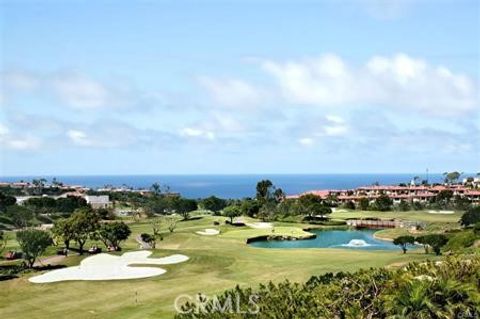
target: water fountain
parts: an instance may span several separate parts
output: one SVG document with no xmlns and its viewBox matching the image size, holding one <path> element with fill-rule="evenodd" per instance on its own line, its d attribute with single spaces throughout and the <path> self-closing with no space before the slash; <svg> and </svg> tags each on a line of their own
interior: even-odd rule
<svg viewBox="0 0 480 319">
<path fill-rule="evenodd" d="M 363 247 L 372 246 L 365 241 L 366 240 L 358 239 L 351 239 L 348 244 L 342 244 L 342 246 L 349 247 Z"/>
</svg>

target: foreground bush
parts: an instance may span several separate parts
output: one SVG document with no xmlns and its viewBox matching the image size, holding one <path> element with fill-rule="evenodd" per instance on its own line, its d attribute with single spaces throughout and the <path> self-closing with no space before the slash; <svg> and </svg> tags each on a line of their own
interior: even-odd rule
<svg viewBox="0 0 480 319">
<path fill-rule="evenodd" d="M 470 256 L 465 258 L 453 257 L 441 262 L 412 263 L 402 269 L 390 270 L 386 268 L 362 270 L 352 273 L 327 274 L 313 277 L 306 284 L 291 283 L 287 281 L 277 284 L 262 285 L 256 290 L 238 287 L 210 300 L 205 299 L 203 303 L 195 302 L 185 303 L 182 309 L 184 313 L 175 315 L 177 319 L 203 318 L 269 318 L 273 319 L 286 318 L 432 318 L 480 318 L 480 256 Z M 254 305 L 251 295 L 256 295 Z"/>
</svg>

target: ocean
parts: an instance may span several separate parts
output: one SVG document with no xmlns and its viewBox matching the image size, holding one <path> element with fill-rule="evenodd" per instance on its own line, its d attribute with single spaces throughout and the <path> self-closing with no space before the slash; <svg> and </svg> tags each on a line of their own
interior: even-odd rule
<svg viewBox="0 0 480 319">
<path fill-rule="evenodd" d="M 287 175 L 273 174 L 253 175 L 123 175 L 101 176 L 55 176 L 57 180 L 70 185 L 81 185 L 93 188 L 105 187 L 105 185 L 120 186 L 124 185 L 135 188 L 149 188 L 154 182 L 163 185 L 168 185 L 171 191 L 180 193 L 184 196 L 190 198 L 201 198 L 213 195 L 223 198 L 242 198 L 255 196 L 255 186 L 258 181 L 264 179 L 270 179 L 274 185 L 283 189 L 286 194 L 297 194 L 305 191 L 317 189 L 348 189 L 362 186 L 371 185 L 376 182 L 386 185 L 391 185 L 401 183 L 409 183 L 413 176 L 419 176 L 421 180 L 425 178 L 424 174 L 321 174 L 301 175 L 291 174 Z M 0 182 L 30 181 L 34 178 L 44 177 L 50 182 L 54 176 L 16 176 L 12 177 L 0 177 Z M 441 182 L 443 178 L 441 174 L 429 174 L 429 182 Z"/>
</svg>

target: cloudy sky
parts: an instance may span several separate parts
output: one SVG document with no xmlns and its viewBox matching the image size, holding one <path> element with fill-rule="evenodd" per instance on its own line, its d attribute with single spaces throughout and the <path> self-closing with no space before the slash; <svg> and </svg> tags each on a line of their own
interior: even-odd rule
<svg viewBox="0 0 480 319">
<path fill-rule="evenodd" d="M 433 172 L 452 170 L 475 172 L 480 171 L 480 47 L 480 6 L 477 0 L 434 0 L 276 1 L 271 0 L 227 1 L 96 1 L 4 1 L 0 2 L 0 82 L 0 175 L 151 174 L 419 172 L 428 168 Z"/>
</svg>

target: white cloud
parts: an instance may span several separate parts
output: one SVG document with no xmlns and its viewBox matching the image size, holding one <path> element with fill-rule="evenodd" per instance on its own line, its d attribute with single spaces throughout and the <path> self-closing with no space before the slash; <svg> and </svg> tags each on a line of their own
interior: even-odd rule
<svg viewBox="0 0 480 319">
<path fill-rule="evenodd" d="M 0 79 L 2 83 L 0 94 L 0 103 L 5 105 L 8 98 L 8 102 L 13 101 L 22 94 L 29 94 L 38 99 L 53 98 L 53 102 L 62 106 L 66 106 L 76 110 L 121 109 L 131 109 L 155 103 L 163 105 L 164 103 L 162 95 L 156 92 L 147 93 L 136 90 L 131 84 L 121 82 L 117 80 L 113 81 L 101 81 L 78 72 L 66 72 L 38 73 L 23 71 L 14 70 L 0 73 Z"/>
<path fill-rule="evenodd" d="M 10 129 L 6 126 L 0 123 L 0 146 L 6 149 L 20 151 L 31 151 L 36 150 L 40 148 L 42 144 L 41 140 L 39 138 L 28 135 L 20 134 L 13 134 Z"/>
<path fill-rule="evenodd" d="M 28 91 L 32 91 L 38 88 L 41 84 L 41 82 L 35 74 L 21 70 L 11 70 L 1 74 L 0 79 L 4 87 L 8 90 Z"/>
<path fill-rule="evenodd" d="M 219 104 L 226 107 L 233 107 L 250 108 L 256 106 L 264 100 L 265 98 L 261 90 L 244 81 L 236 79 L 216 79 L 209 77 L 200 77 L 199 79 L 200 83 L 209 93 L 214 100 Z"/>
<path fill-rule="evenodd" d="M 114 100 L 109 91 L 105 86 L 98 82 L 83 76 L 75 75 L 65 75 L 67 76 L 56 77 L 52 82 L 54 89 L 62 101 L 73 108 L 101 108 L 107 106 Z"/>
<path fill-rule="evenodd" d="M 186 128 L 181 129 L 180 134 L 181 136 L 189 138 L 202 138 L 210 140 L 214 140 L 215 139 L 215 135 L 213 132 L 197 128 L 188 127 L 184 127 Z"/>
<path fill-rule="evenodd" d="M 399 18 L 412 6 L 414 0 L 361 0 L 356 2 L 363 7 L 369 15 L 376 19 L 383 20 L 391 20 Z"/>
<path fill-rule="evenodd" d="M 404 54 L 398 54 L 392 57 L 374 56 L 362 67 L 351 67 L 338 56 L 328 54 L 315 59 L 310 59 L 299 61 L 281 63 L 268 60 L 261 64 L 262 68 L 276 80 L 279 86 L 281 94 L 291 103 L 327 107 L 346 105 L 355 106 L 360 104 L 375 105 L 405 109 L 418 110 L 428 114 L 443 116 L 465 114 L 479 108 L 480 104 L 475 86 L 474 80 L 462 74 L 456 74 L 444 66 L 435 67 L 420 59 L 416 59 Z"/>
<path fill-rule="evenodd" d="M 66 134 L 67 136 L 74 144 L 82 146 L 90 146 L 92 145 L 92 141 L 90 140 L 85 132 L 78 130 L 68 130 Z"/>
<path fill-rule="evenodd" d="M 302 138 L 298 140 L 299 144 L 302 144 L 300 145 L 304 146 L 308 147 L 313 145 L 314 143 L 314 139 L 307 137 L 303 137 L 305 138 Z"/>
</svg>

